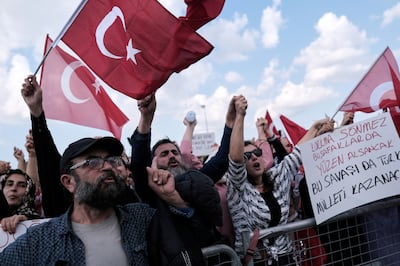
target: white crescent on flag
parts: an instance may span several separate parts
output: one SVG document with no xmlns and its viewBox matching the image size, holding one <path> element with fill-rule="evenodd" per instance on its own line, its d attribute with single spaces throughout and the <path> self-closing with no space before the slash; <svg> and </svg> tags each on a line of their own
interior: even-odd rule
<svg viewBox="0 0 400 266">
<path fill-rule="evenodd" d="M 99 24 L 96 30 L 96 42 L 98 47 L 102 54 L 108 57 L 116 59 L 120 59 L 124 57 L 116 55 L 115 55 L 108 51 L 104 44 L 104 36 L 107 30 L 114 22 L 119 17 L 124 27 L 124 31 L 126 29 L 124 16 L 120 8 L 116 7 L 113 7 L 111 11 L 107 14 Z"/>
<path fill-rule="evenodd" d="M 96 30 L 96 42 L 99 49 L 104 56 L 115 59 L 122 59 L 124 56 L 115 55 L 110 52 L 105 46 L 104 41 L 104 36 L 109 27 L 113 24 L 116 19 L 119 18 L 123 25 L 124 30 L 126 33 L 125 19 L 123 13 L 119 7 L 114 6 L 111 11 L 107 14 L 99 24 Z M 137 65 L 135 54 L 136 54 L 142 51 L 134 48 L 132 44 L 132 39 L 130 39 L 126 47 L 126 53 L 127 51 L 126 60 L 131 59 Z"/>
<path fill-rule="evenodd" d="M 392 91 L 393 91 L 393 83 L 390 81 L 379 84 L 375 89 L 374 89 L 370 96 L 370 105 L 372 109 L 376 111 L 382 108 L 379 107 L 379 105 L 381 100 L 385 93 Z"/>
<path fill-rule="evenodd" d="M 72 92 L 69 84 L 70 84 L 71 75 L 74 73 L 75 69 L 83 65 L 82 63 L 78 61 L 74 61 L 66 67 L 65 68 L 62 74 L 61 81 L 61 88 L 66 99 L 73 103 L 78 104 L 80 104 L 84 103 L 89 100 L 89 98 L 81 99 L 75 96 Z"/>
</svg>

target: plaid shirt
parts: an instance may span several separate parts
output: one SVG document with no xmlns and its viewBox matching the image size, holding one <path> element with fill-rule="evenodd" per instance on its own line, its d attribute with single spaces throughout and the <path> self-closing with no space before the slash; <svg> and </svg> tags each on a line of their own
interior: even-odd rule
<svg viewBox="0 0 400 266">
<path fill-rule="evenodd" d="M 71 217 L 72 207 L 66 213 L 45 223 L 29 228 L 27 232 L 12 243 L 0 254 L 0 265 L 85 265 L 85 248 L 83 243 L 72 230 Z M 116 212 L 121 228 L 122 244 L 130 265 L 148 265 L 147 236 L 149 225 L 154 214 L 155 210 L 144 204 L 135 203 L 116 207 Z"/>
</svg>

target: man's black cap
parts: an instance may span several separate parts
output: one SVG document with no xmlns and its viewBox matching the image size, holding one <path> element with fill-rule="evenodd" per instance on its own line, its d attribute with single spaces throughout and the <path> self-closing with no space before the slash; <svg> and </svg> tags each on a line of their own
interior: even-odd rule
<svg viewBox="0 0 400 266">
<path fill-rule="evenodd" d="M 69 165 L 71 160 L 76 157 L 84 153 L 90 149 L 95 147 L 104 149 L 108 152 L 113 156 L 121 156 L 124 150 L 123 146 L 119 140 L 113 137 L 104 137 L 100 138 L 83 138 L 70 144 L 66 149 L 63 154 L 60 161 L 60 169 L 61 173 L 67 173 L 71 165 Z"/>
</svg>

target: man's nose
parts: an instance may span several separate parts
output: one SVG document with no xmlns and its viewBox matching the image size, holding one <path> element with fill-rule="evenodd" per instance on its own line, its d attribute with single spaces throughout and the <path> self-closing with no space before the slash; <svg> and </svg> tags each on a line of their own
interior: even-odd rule
<svg viewBox="0 0 400 266">
<path fill-rule="evenodd" d="M 107 161 L 109 160 L 104 160 L 103 166 L 102 169 L 115 169 L 115 167 L 110 163 L 112 162 Z"/>
</svg>

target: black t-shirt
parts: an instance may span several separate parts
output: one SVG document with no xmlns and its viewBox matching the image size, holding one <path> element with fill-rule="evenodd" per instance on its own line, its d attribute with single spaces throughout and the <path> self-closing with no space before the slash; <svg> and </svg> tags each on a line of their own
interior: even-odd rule
<svg viewBox="0 0 400 266">
<path fill-rule="evenodd" d="M 11 216 L 11 212 L 8 205 L 7 200 L 1 190 L 0 192 L 0 220 L 4 218 L 4 217 L 8 217 Z"/>
</svg>

